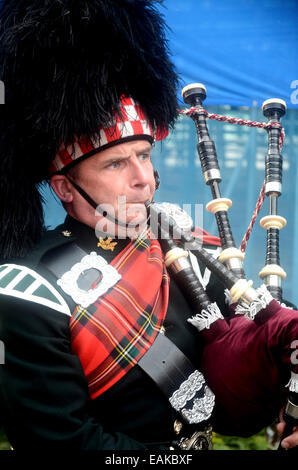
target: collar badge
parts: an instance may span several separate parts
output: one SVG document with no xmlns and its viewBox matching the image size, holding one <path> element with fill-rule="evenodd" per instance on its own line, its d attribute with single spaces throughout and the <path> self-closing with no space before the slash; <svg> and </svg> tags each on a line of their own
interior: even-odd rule
<svg viewBox="0 0 298 470">
<path fill-rule="evenodd" d="M 114 249 L 117 244 L 117 242 L 112 242 L 113 239 L 110 237 L 109 237 L 105 239 L 104 240 L 101 236 L 97 245 L 99 247 L 100 247 L 105 250 L 109 250 L 114 251 Z"/>
</svg>

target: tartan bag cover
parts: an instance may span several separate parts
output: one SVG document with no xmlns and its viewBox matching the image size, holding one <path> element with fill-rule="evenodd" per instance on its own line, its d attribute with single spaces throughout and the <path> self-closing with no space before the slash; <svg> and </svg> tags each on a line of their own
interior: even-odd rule
<svg viewBox="0 0 298 470">
<path fill-rule="evenodd" d="M 86 308 L 77 305 L 72 315 L 70 323 L 72 350 L 79 357 L 88 382 L 90 397 L 94 399 L 103 393 L 124 376 L 132 367 L 136 365 L 153 343 L 162 326 L 167 311 L 169 294 L 169 278 L 163 260 L 163 255 L 158 241 L 150 238 L 146 235 L 130 242 L 126 248 L 109 263 L 123 276 L 114 287 L 110 289 L 93 304 Z"/>
</svg>

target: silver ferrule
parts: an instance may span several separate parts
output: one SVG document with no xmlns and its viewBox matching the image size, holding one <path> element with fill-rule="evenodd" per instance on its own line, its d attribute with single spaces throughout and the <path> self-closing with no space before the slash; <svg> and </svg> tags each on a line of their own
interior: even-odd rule
<svg viewBox="0 0 298 470">
<path fill-rule="evenodd" d="M 172 263 L 171 262 L 170 269 L 172 270 L 173 274 L 177 274 L 178 273 L 185 269 L 190 267 L 190 262 L 188 257 L 181 257 Z"/>
<path fill-rule="evenodd" d="M 286 414 L 290 416 L 295 419 L 298 419 L 298 406 L 294 404 L 293 404 L 289 399 L 285 410 Z"/>
<path fill-rule="evenodd" d="M 265 184 L 265 190 L 266 196 L 269 192 L 270 193 L 274 192 L 280 195 L 281 193 L 282 195 L 282 184 L 279 182 L 272 181 Z"/>
<path fill-rule="evenodd" d="M 239 258 L 229 258 L 231 259 L 227 259 L 224 263 L 229 270 L 238 269 L 242 269 L 243 267 L 243 261 Z"/>
<path fill-rule="evenodd" d="M 281 276 L 274 274 L 270 274 L 272 275 L 269 275 L 264 278 L 264 282 L 266 286 L 278 287 L 282 287 L 281 286 L 282 281 Z"/>
<path fill-rule="evenodd" d="M 219 169 L 212 169 L 204 172 L 205 183 L 207 184 L 209 182 L 215 180 L 221 181 L 221 175 Z"/>
</svg>

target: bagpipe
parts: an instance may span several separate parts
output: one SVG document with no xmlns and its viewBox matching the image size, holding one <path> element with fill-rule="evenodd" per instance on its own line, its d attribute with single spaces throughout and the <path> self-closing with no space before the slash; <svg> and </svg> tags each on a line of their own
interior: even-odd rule
<svg viewBox="0 0 298 470">
<path fill-rule="evenodd" d="M 278 99 L 266 100 L 263 104 L 263 112 L 269 121 L 261 125 L 267 130 L 269 142 L 265 165 L 265 180 L 261 194 L 269 199 L 269 214 L 260 221 L 267 232 L 266 266 L 259 272 L 264 284 L 256 289 L 246 280 L 243 265 L 243 249 L 236 248 L 229 221 L 227 212 L 232 203 L 229 199 L 221 197 L 219 185 L 221 178 L 214 142 L 210 138 L 206 122 L 208 114 L 201 104 L 206 97 L 206 88 L 201 84 L 191 84 L 182 90 L 183 100 L 192 107 L 183 113 L 191 117 L 195 123 L 198 139 L 197 147 L 206 184 L 210 186 L 213 198 L 206 208 L 215 215 L 221 242 L 222 251 L 217 259 L 207 252 L 191 232 L 181 229 L 172 217 L 159 204 L 152 202 L 146 204 L 152 227 L 157 227 L 156 232 L 165 254 L 165 263 L 169 271 L 184 292 L 193 312 L 193 317 L 188 320 L 199 332 L 204 344 L 201 362 L 201 370 L 216 398 L 216 403 L 213 422 L 215 431 L 228 435 L 249 436 L 272 424 L 285 404 L 284 418 L 286 423 L 283 438 L 292 433 L 292 428 L 298 424 L 298 359 L 295 351 L 298 341 L 298 312 L 283 303 L 281 282 L 286 275 L 279 263 L 279 232 L 287 221 L 277 214 L 278 199 L 282 191 L 282 164 L 281 147 L 283 132 L 280 120 L 286 110 L 285 102 Z M 229 317 L 223 316 L 216 303 L 211 301 L 195 273 L 189 255 L 190 250 L 218 279 L 229 290 Z"/>
</svg>

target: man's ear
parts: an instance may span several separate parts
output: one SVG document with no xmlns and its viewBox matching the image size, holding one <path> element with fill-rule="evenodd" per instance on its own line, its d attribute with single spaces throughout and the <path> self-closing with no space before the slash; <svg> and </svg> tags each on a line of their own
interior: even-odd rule
<svg viewBox="0 0 298 470">
<path fill-rule="evenodd" d="M 64 175 L 53 175 L 50 180 L 50 186 L 51 186 L 55 193 L 63 203 L 68 203 L 72 202 L 73 198 L 73 188 L 71 184 L 68 180 Z"/>
</svg>

